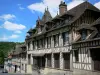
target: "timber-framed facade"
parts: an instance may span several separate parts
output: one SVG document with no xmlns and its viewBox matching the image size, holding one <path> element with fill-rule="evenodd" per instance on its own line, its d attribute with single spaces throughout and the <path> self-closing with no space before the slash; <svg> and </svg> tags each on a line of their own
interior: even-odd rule
<svg viewBox="0 0 100 75">
<path fill-rule="evenodd" d="M 72 61 L 75 61 L 75 57 L 76 59 L 77 57 L 78 61 L 73 63 L 73 64 L 75 68 L 88 70 L 95 71 L 100 71 L 100 60 L 99 56 L 100 58 L 99 52 L 100 46 L 99 48 L 100 44 L 100 41 L 99 32 L 100 34 L 99 30 L 100 26 L 99 28 L 100 22 L 100 18 L 99 18 L 91 24 L 87 30 L 87 27 L 86 27 L 79 29 L 80 31 L 81 32 L 85 30 L 86 32 L 91 31 L 92 32 L 87 35 L 89 36 L 84 36 L 85 40 L 84 38 L 83 40 L 81 36 L 82 41 L 81 39 L 81 41 L 77 41 L 76 44 L 74 41 L 73 46 L 73 54 L 74 54 L 73 58 L 74 60 Z M 77 53 L 75 56 L 75 52 L 77 52 Z M 92 31 L 91 30 L 91 28 L 93 28 Z M 82 34 L 81 35 L 82 37 Z"/>
<path fill-rule="evenodd" d="M 59 16 L 57 13 L 56 17 L 52 18 L 50 13 L 48 9 L 49 8 L 45 9 L 44 15 L 43 15 L 42 19 L 38 18 L 38 20 L 36 22 L 36 26 L 34 29 L 30 29 L 27 33 L 29 34 L 26 37 L 25 41 L 27 46 L 27 58 L 28 64 L 27 62 L 27 67 L 30 67 L 31 64 L 33 68 L 37 68 L 41 70 L 51 71 L 57 71 L 59 70 L 64 71 L 68 70 L 73 71 L 73 69 L 89 70 L 92 71 L 96 70 L 100 71 L 100 58 L 98 56 L 99 56 L 98 52 L 100 43 L 99 36 L 99 30 L 98 28 L 100 24 L 100 19 L 99 22 L 98 19 L 100 16 L 100 10 L 88 2 L 87 1 L 75 7 L 70 10 L 67 10 L 67 4 L 66 6 L 65 2 L 61 2 L 59 6 Z M 98 49 L 97 51 L 94 49 Z M 93 57 L 96 56 L 97 55 L 97 57 Z M 31 69 L 30 73 L 32 71 Z M 97 63 L 98 65 L 96 65 Z"/>
</svg>

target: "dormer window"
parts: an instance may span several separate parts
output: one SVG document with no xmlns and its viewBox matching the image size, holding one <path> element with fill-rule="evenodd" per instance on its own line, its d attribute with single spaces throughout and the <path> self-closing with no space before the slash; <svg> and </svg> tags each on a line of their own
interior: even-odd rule
<svg viewBox="0 0 100 75">
<path fill-rule="evenodd" d="M 63 32 L 65 33 L 62 33 L 63 40 L 63 44 L 64 46 L 68 44 L 69 40 L 69 36 L 68 32 Z"/>
<path fill-rule="evenodd" d="M 82 36 L 81 39 L 84 40 L 86 39 L 87 35 L 87 30 L 83 29 L 85 30 L 82 30 L 81 35 Z"/>
<path fill-rule="evenodd" d="M 59 35 L 58 34 L 53 36 L 54 38 L 54 47 L 57 47 L 59 44 Z"/>
<path fill-rule="evenodd" d="M 30 50 L 30 42 L 28 42 L 28 50 Z"/>
</svg>

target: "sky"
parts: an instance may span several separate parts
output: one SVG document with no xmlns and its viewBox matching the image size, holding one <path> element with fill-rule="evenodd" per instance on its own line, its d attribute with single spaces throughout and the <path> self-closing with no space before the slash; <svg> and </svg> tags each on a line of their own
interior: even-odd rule
<svg viewBox="0 0 100 75">
<path fill-rule="evenodd" d="M 61 1 L 65 1 L 67 5 L 67 10 L 69 10 L 74 7 L 87 0 L 0 0 L 0 41 L 16 42 L 24 42 L 25 40 L 26 34 L 27 36 L 27 32 L 30 28 L 34 28 L 36 24 L 36 20 L 38 19 L 38 16 L 41 18 L 44 12 L 45 8 L 47 8 L 48 7 L 50 12 L 52 16 L 52 17 L 56 16 L 56 15 L 59 10 L 59 5 Z M 100 9 L 100 0 L 88 0 L 88 2 L 89 2 L 95 6 L 99 9 Z"/>
</svg>

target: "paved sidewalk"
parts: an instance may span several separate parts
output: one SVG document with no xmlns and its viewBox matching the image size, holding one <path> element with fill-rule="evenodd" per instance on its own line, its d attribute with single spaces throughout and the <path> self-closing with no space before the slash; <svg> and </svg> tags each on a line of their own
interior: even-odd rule
<svg viewBox="0 0 100 75">
<path fill-rule="evenodd" d="M 20 75 L 31 75 L 33 74 L 23 73 L 18 73 L 8 72 L 8 74 Z"/>
</svg>

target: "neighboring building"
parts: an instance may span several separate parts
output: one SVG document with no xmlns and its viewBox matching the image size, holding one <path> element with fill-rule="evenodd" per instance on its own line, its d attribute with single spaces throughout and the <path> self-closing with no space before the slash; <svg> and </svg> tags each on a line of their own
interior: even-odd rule
<svg viewBox="0 0 100 75">
<path fill-rule="evenodd" d="M 22 50 L 21 49 L 20 45 L 16 45 L 16 46 L 12 53 L 12 69 L 13 71 L 11 72 L 20 72 L 21 66 L 21 54 L 20 54 Z"/>
<path fill-rule="evenodd" d="M 67 4 L 66 6 L 65 2 L 61 2 L 59 6 L 59 16 L 57 13 L 57 16 L 53 18 L 52 18 L 48 9 L 48 8 L 46 9 L 42 18 L 43 19 L 38 18 L 38 19 L 36 22 L 36 26 L 34 29 L 30 29 L 28 32 L 28 36 L 26 37 L 27 53 L 28 67 L 29 65 L 31 69 L 32 64 L 34 69 L 36 66 L 39 70 L 40 68 L 41 73 L 43 72 L 44 74 L 60 72 L 60 73 L 65 74 L 67 70 L 74 71 L 73 74 L 76 73 L 76 75 L 77 75 L 78 71 L 75 71 L 75 70 L 79 69 L 84 71 L 87 70 L 93 71 L 94 70 L 100 70 L 100 67 L 98 67 L 100 63 L 99 58 L 98 50 L 96 51 L 94 51 L 95 47 L 100 45 L 98 40 L 97 39 L 93 42 L 92 40 L 94 40 L 94 37 L 99 36 L 99 34 L 96 28 L 92 26 L 92 22 L 95 25 L 96 20 L 100 17 L 100 10 L 88 2 L 87 1 L 75 7 L 70 10 L 67 10 Z M 96 25 L 97 29 L 99 26 Z M 90 48 L 92 50 L 87 50 Z M 94 62 L 92 60 L 93 57 Z M 31 70 L 31 71 L 29 70 L 31 72 L 33 71 Z M 94 64 L 94 67 L 93 65 Z"/>
<path fill-rule="evenodd" d="M 21 69 L 20 67 L 21 71 L 20 69 L 21 73 L 27 73 L 27 65 L 26 54 L 27 56 L 26 45 L 24 43 L 22 46 L 21 44 L 21 48 L 22 50 L 20 54 L 21 56 Z"/>
<path fill-rule="evenodd" d="M 4 65 L 4 69 L 5 69 L 10 72 L 11 72 L 12 63 L 10 62 L 12 62 L 11 59 L 12 57 L 10 52 L 9 51 L 8 56 L 9 57 L 5 58 Z"/>
<path fill-rule="evenodd" d="M 26 68 L 27 64 L 26 57 L 26 53 L 27 53 L 25 44 L 20 44 L 22 45 L 16 45 L 15 49 L 13 50 L 11 50 L 11 53 L 10 51 L 8 57 L 5 61 L 5 68 L 6 70 L 7 68 L 8 72 L 22 73 L 26 73 L 27 67 Z"/>
</svg>

